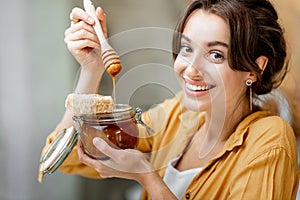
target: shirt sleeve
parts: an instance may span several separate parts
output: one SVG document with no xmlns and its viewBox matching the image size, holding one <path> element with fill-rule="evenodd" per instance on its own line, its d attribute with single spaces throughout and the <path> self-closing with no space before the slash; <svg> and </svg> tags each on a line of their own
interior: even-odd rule
<svg viewBox="0 0 300 200">
<path fill-rule="evenodd" d="M 177 120 L 182 109 L 181 104 L 182 95 L 180 92 L 173 98 L 167 99 L 153 107 L 148 110 L 147 112 L 143 113 L 142 118 L 143 122 L 154 130 L 154 133 L 149 134 L 146 129 L 146 128 L 139 124 L 139 140 L 138 149 L 145 153 L 149 153 L 156 150 L 153 143 L 159 144 L 166 133 L 166 129 L 173 123 Z"/>
<path fill-rule="evenodd" d="M 298 184 L 298 179 L 296 169 L 293 163 L 291 158 L 285 149 L 281 147 L 274 147 L 266 151 L 259 155 L 244 167 L 239 174 L 237 174 L 235 181 L 231 184 L 230 194 L 228 197 L 229 200 L 238 199 L 256 200 L 259 199 L 269 200 L 278 199 L 295 199 L 296 195 L 296 188 Z"/>
</svg>

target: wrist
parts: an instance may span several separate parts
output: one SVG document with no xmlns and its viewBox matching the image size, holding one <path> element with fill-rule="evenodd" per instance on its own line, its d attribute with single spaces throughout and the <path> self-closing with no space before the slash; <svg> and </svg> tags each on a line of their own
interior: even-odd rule
<svg viewBox="0 0 300 200">
<path fill-rule="evenodd" d="M 157 179 L 157 176 L 160 176 L 154 171 L 150 171 L 152 172 L 140 173 L 140 175 L 137 180 L 144 188 L 146 188 L 151 184 L 154 179 Z"/>
<path fill-rule="evenodd" d="M 98 93 L 98 90 L 101 79 L 104 72 L 104 70 L 98 67 L 100 69 L 92 69 L 86 66 L 82 67 L 81 66 L 79 78 L 74 92 L 77 93 L 85 94 Z"/>
<path fill-rule="evenodd" d="M 177 199 L 164 182 L 157 172 L 153 171 L 151 172 L 141 174 L 140 178 L 137 180 L 146 190 L 150 195 L 152 200 L 165 200 L 163 199 L 170 200 Z"/>
<path fill-rule="evenodd" d="M 103 72 L 104 74 L 105 68 L 101 60 L 100 60 L 97 59 L 92 62 L 91 62 L 81 65 L 81 73 L 90 73 L 101 74 L 102 76 Z"/>
</svg>

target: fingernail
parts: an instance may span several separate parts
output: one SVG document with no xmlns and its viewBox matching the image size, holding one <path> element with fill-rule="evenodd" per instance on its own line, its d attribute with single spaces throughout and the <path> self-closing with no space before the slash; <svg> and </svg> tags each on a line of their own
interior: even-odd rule
<svg viewBox="0 0 300 200">
<path fill-rule="evenodd" d="M 105 145 L 104 141 L 101 139 L 97 137 L 96 136 L 93 140 L 93 144 L 98 148 L 103 149 Z"/>
<path fill-rule="evenodd" d="M 94 21 L 95 20 L 91 17 L 88 17 L 87 20 L 89 23 L 93 23 Z"/>
</svg>

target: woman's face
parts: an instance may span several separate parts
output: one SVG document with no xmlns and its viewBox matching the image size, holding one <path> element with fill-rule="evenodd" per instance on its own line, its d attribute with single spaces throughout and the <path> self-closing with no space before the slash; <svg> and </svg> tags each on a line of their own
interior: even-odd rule
<svg viewBox="0 0 300 200">
<path fill-rule="evenodd" d="M 231 107 L 232 109 L 239 103 L 241 98 L 245 98 L 246 90 L 245 82 L 249 73 L 238 71 L 234 71 L 229 67 L 228 60 L 228 52 L 230 37 L 229 27 L 225 21 L 217 15 L 206 12 L 200 9 L 193 12 L 190 16 L 183 31 L 183 35 L 181 41 L 180 51 L 174 63 L 174 69 L 179 79 L 181 86 L 184 91 L 184 103 L 187 108 L 194 111 L 209 111 L 211 108 L 211 104 L 218 108 L 221 106 L 226 109 Z"/>
</svg>

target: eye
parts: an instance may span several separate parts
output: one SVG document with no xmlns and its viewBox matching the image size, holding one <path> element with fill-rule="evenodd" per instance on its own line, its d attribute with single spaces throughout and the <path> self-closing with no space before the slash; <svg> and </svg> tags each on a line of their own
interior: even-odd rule
<svg viewBox="0 0 300 200">
<path fill-rule="evenodd" d="M 180 48 L 179 54 L 185 56 L 193 52 L 192 48 L 190 46 L 186 45 L 181 45 Z"/>
<path fill-rule="evenodd" d="M 210 53 L 209 51 L 208 58 L 211 62 L 219 64 L 223 62 L 225 59 L 222 53 L 221 53 L 217 51 L 211 51 Z"/>
</svg>

